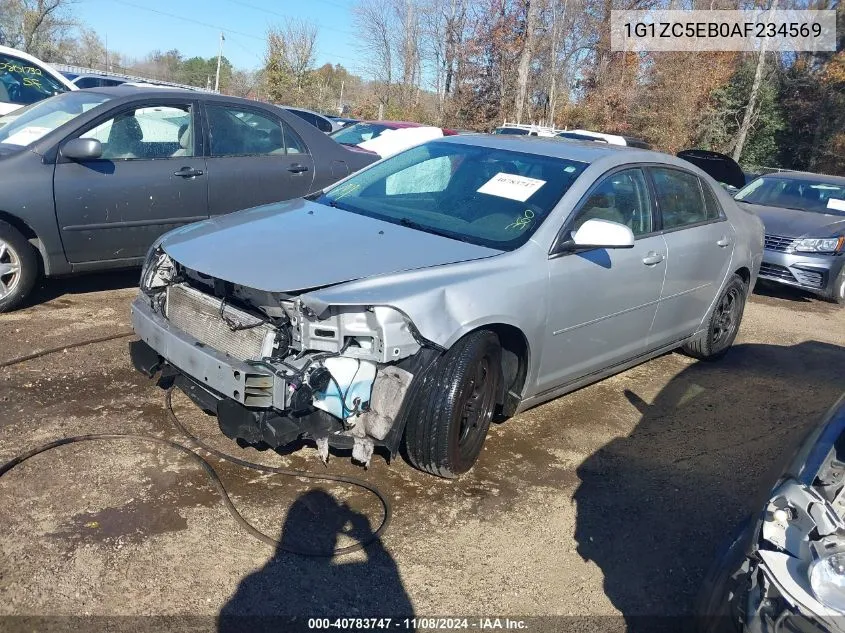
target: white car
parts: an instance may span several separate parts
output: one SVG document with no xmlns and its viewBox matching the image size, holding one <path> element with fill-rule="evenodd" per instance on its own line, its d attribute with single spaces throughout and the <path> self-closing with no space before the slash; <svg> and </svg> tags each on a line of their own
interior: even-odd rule
<svg viewBox="0 0 845 633">
<path fill-rule="evenodd" d="M 42 61 L 24 52 L 11 48 L 0 46 L 0 116 L 7 114 L 19 108 L 61 93 L 78 89 L 75 85 L 57 71 Z"/>
</svg>

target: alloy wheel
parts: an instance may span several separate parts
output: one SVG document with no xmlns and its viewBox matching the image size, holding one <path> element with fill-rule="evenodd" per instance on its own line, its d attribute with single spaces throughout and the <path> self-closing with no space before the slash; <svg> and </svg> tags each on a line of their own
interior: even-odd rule
<svg viewBox="0 0 845 633">
<path fill-rule="evenodd" d="M 21 263 L 20 258 L 16 251 L 6 242 L 0 240 L 0 300 L 4 299 L 15 291 L 21 279 Z"/>
</svg>

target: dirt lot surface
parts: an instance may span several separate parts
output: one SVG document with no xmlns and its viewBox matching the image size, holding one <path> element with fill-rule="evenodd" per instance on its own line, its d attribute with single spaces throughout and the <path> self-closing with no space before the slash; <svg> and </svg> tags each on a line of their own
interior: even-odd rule
<svg viewBox="0 0 845 633">
<path fill-rule="evenodd" d="M 722 362 L 707 364 L 672 353 L 528 412 L 493 428 L 478 466 L 466 477 L 450 483 L 416 471 L 400 458 L 392 464 L 376 455 L 368 472 L 335 455 L 326 472 L 359 475 L 377 484 L 393 500 L 394 520 L 383 539 L 366 552 L 333 559 L 308 559 L 280 553 L 250 537 L 231 519 L 199 466 L 170 448 L 128 440 L 71 445 L 35 457 L 0 479 L 0 614 L 208 614 L 230 613 L 324 615 L 398 614 L 437 615 L 597 615 L 682 614 L 688 612 L 704 572 L 727 533 L 752 506 L 771 469 L 845 389 L 845 311 L 802 294 L 768 291 L 750 299 L 736 346 Z M 163 409 L 163 392 L 130 368 L 126 339 L 72 349 L 0 370 L 0 461 L 55 438 L 88 433 L 137 433 L 179 439 Z M 211 460 L 246 519 L 287 543 L 322 549 L 352 542 L 344 532 L 360 535 L 376 527 L 381 517 L 375 498 L 351 487 L 267 476 Z M 36 350 L 125 331 L 137 272 L 54 282 L 42 288 L 38 304 L 0 318 L 0 362 Z M 294 468 L 324 469 L 311 446 L 286 455 L 240 449 L 220 434 L 215 422 L 177 393 L 176 412 L 195 433 L 221 449 L 252 460 Z"/>
</svg>

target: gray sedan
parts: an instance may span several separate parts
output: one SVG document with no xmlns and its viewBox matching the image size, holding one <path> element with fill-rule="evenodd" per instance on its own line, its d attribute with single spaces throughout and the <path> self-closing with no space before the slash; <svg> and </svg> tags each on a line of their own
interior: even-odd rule
<svg viewBox="0 0 845 633">
<path fill-rule="evenodd" d="M 760 279 L 805 289 L 841 305 L 845 305 L 845 178 L 815 174 L 789 172 L 760 176 L 736 194 L 735 198 L 745 207 L 761 217 L 765 226 L 765 251 L 760 273 Z"/>
<path fill-rule="evenodd" d="M 161 234 L 180 225 L 261 204 L 299 197 L 320 189 L 375 161 L 374 155 L 350 151 L 295 116 L 279 108 L 243 99 L 193 91 L 122 86 L 69 92 L 34 104 L 0 119 L 0 166 L 4 175 L 0 188 L 0 312 L 17 307 L 33 286 L 41 270 L 47 276 L 140 265 L 148 248 Z"/>
<path fill-rule="evenodd" d="M 539 138 L 457 136 L 424 144 L 380 162 L 307 199 L 266 206 L 188 226 L 167 234 L 149 253 L 131 318 L 140 340 L 130 346 L 135 367 L 151 377 L 161 371 L 217 418 L 224 435 L 250 443 L 281 446 L 302 438 L 313 439 L 324 456 L 331 446 L 352 449 L 353 458 L 367 464 L 376 445 L 395 453 L 404 441 L 411 463 L 430 473 L 451 478 L 469 470 L 478 458 L 491 420 L 517 413 L 676 348 L 702 359 L 717 359 L 732 345 L 762 258 L 763 230 L 759 218 L 741 209 L 717 183 L 698 168 L 678 158 L 643 150 Z"/>
</svg>

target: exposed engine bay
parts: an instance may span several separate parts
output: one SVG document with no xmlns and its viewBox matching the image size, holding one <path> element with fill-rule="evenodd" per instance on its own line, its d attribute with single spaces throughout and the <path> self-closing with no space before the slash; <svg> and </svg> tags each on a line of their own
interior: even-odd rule
<svg viewBox="0 0 845 633">
<path fill-rule="evenodd" d="M 818 441 L 801 468 L 794 468 L 795 475 L 783 478 L 773 492 L 761 518 L 756 549 L 745 563 L 747 599 L 738 608 L 748 631 L 804 630 L 845 631 L 845 433 Z"/>
<path fill-rule="evenodd" d="M 133 325 L 147 348 L 133 349 L 133 363 L 150 376 L 159 370 L 175 375 L 179 386 L 202 407 L 217 414 L 221 430 L 228 436 L 251 444 L 266 444 L 275 448 L 304 437 L 315 440 L 322 458 L 327 459 L 329 446 L 352 449 L 353 459 L 367 465 L 377 444 L 389 446 L 394 453 L 402 432 L 400 415 L 414 377 L 425 368 L 427 360 L 436 356 L 405 315 L 389 306 L 328 306 L 318 315 L 297 296 L 252 289 L 214 278 L 180 265 L 159 248 L 150 253 L 142 275 L 141 294 L 133 306 Z"/>
</svg>

